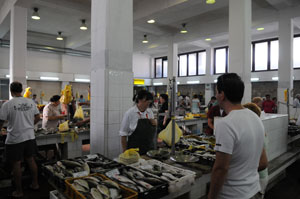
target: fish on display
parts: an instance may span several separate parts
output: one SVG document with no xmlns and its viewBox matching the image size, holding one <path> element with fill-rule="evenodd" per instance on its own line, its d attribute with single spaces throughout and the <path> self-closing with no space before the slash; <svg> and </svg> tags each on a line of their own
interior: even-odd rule
<svg viewBox="0 0 300 199">
<path fill-rule="evenodd" d="M 96 188 L 92 188 L 91 191 L 92 192 L 90 192 L 94 199 L 103 199 L 103 197 L 99 190 Z"/>
</svg>

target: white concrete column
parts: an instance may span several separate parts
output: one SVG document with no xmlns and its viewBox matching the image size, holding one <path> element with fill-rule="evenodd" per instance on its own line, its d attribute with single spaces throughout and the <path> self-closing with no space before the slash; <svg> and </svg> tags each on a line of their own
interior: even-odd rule
<svg viewBox="0 0 300 199">
<path fill-rule="evenodd" d="M 178 64 L 178 44 L 173 42 L 173 40 L 172 39 L 169 43 L 168 48 L 168 82 L 168 86 L 167 88 L 168 94 L 170 94 L 170 82 L 169 80 L 173 78 L 175 75 L 176 83 L 176 88 L 174 89 L 177 94 L 177 82 Z M 171 96 L 169 95 L 169 96 L 169 100 Z M 177 100 L 178 99 L 174 100 L 177 101 Z"/>
<path fill-rule="evenodd" d="M 91 133 L 90 137 L 91 143 L 91 153 L 100 153 L 111 158 L 117 157 L 121 153 L 121 148 L 119 132 L 120 126 L 124 113 L 132 106 L 133 84 L 132 59 L 133 43 L 133 4 L 132 0 L 92 0 L 92 12 L 91 49 L 92 51 L 91 60 Z"/>
<path fill-rule="evenodd" d="M 10 58 L 9 62 L 10 74 L 10 83 L 14 81 L 18 81 L 22 83 L 23 85 L 23 89 L 24 91 L 27 86 L 26 78 L 27 56 L 27 8 L 19 7 L 20 6 L 15 6 L 11 9 L 10 42 Z"/>
<path fill-rule="evenodd" d="M 281 12 L 280 14 L 279 21 L 279 59 L 278 78 L 279 76 L 278 85 L 278 91 L 277 89 L 278 101 L 280 102 L 284 102 L 284 90 L 288 89 L 291 91 L 293 88 L 293 33 L 293 20 L 289 17 L 287 16 L 285 12 Z M 278 112 L 279 113 L 287 113 L 287 106 L 281 103 L 279 103 Z M 293 99 L 291 95 L 290 100 L 291 105 L 293 103 L 292 99 Z"/>
<path fill-rule="evenodd" d="M 212 76 L 213 74 L 213 48 L 209 47 L 210 48 L 206 48 L 206 75 L 208 76 Z M 206 106 L 209 102 L 212 96 L 214 96 L 214 88 L 213 84 L 205 84 L 205 104 Z"/>
<path fill-rule="evenodd" d="M 244 97 L 242 103 L 251 102 L 251 69 L 250 65 L 251 61 L 250 62 L 251 56 L 251 27 L 252 21 L 251 10 L 252 12 L 251 4 L 251 0 L 229 0 L 229 61 L 229 67 L 228 71 L 233 72 L 239 74 L 244 82 L 245 86 Z"/>
</svg>

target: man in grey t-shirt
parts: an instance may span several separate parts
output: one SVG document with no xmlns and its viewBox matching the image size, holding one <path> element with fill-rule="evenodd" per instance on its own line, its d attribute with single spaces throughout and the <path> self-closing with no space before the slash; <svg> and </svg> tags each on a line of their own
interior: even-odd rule
<svg viewBox="0 0 300 199">
<path fill-rule="evenodd" d="M 0 130 L 2 127 L 4 122 L 8 120 L 7 132 L 7 136 L 5 144 L 6 157 L 8 161 L 12 166 L 13 173 L 14 179 L 16 186 L 16 190 L 12 194 L 13 197 L 23 197 L 22 185 L 21 178 L 22 180 L 21 162 L 24 157 L 28 164 L 32 174 L 32 183 L 29 188 L 37 190 L 39 188 L 38 181 L 38 175 L 37 166 L 34 159 L 34 156 L 36 152 L 36 144 L 34 132 L 34 125 L 40 120 L 39 112 L 35 103 L 31 99 L 23 98 L 21 94 L 23 89 L 22 88 L 22 84 L 18 82 L 12 82 L 10 85 L 11 96 L 14 98 L 3 104 L 0 110 Z"/>
</svg>

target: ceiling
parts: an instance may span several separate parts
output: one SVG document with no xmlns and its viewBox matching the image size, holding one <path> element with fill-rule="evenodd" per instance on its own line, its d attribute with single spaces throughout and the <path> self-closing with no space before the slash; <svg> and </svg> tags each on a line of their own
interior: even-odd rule
<svg viewBox="0 0 300 199">
<path fill-rule="evenodd" d="M 183 52 L 202 49 L 211 46 L 222 45 L 228 41 L 228 8 L 229 0 L 216 0 L 216 4 L 210 5 L 206 4 L 204 0 L 133 0 L 133 24 L 134 52 L 145 53 L 153 56 L 166 54 L 168 43 L 172 40 L 179 43 L 179 52 Z M 91 0 L 27 0 L 32 2 L 28 8 L 28 42 L 37 44 L 68 48 L 85 51 L 90 51 L 91 47 L 90 43 L 91 37 L 90 29 L 91 15 Z M 295 32 L 299 31 L 300 23 L 300 0 L 252 0 L 252 24 L 253 28 L 252 33 L 253 38 L 268 37 L 268 35 L 277 35 L 278 29 L 278 25 L 279 11 L 289 13 L 295 18 Z M 9 15 L 0 26 L 0 38 L 9 39 Z M 37 21 L 31 19 L 33 6 L 39 8 L 39 14 L 42 19 Z M 86 19 L 86 23 L 89 28 L 87 31 L 78 30 L 82 19 Z M 189 34 L 180 34 L 181 24 L 185 22 Z M 61 31 L 65 41 L 58 41 L 55 39 L 58 31 Z M 148 44 L 142 44 L 143 34 L 147 34 L 149 42 Z M 156 24 L 150 24 L 147 23 L 147 19 L 156 19 Z M 0 0 L 0 9 L 4 6 L 4 2 L 10 0 Z M 265 31 L 256 31 L 256 27 L 264 27 Z M 209 37 L 213 39 L 209 43 L 204 40 Z"/>
</svg>

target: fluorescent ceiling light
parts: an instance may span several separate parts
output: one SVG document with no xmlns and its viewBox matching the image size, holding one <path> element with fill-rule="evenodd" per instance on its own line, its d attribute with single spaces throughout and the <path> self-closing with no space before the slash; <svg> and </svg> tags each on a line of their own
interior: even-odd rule
<svg viewBox="0 0 300 199">
<path fill-rule="evenodd" d="M 204 39 L 207 41 L 211 41 L 213 39 L 209 38 Z"/>
<path fill-rule="evenodd" d="M 6 75 L 6 78 L 10 78 L 10 75 Z M 26 76 L 26 79 L 28 79 L 28 76 Z"/>
<path fill-rule="evenodd" d="M 38 12 L 38 8 L 34 7 L 36 8 L 33 8 L 34 11 L 31 17 L 32 19 L 36 20 L 40 20 L 40 17 Z"/>
<path fill-rule="evenodd" d="M 151 19 L 146 22 L 150 24 L 156 23 L 155 22 L 155 20 L 153 19 Z"/>
<path fill-rule="evenodd" d="M 187 81 L 187 84 L 196 84 L 200 83 L 200 81 Z"/>
<path fill-rule="evenodd" d="M 259 81 L 259 78 L 251 78 L 251 81 Z"/>
<path fill-rule="evenodd" d="M 56 39 L 60 41 L 64 40 L 63 39 L 62 35 L 61 37 L 62 31 L 61 33 L 59 30 L 58 35 Z"/>
<path fill-rule="evenodd" d="M 84 19 L 81 20 L 82 23 L 80 27 L 80 30 L 87 30 L 88 28 L 86 24 L 85 23 L 86 20 Z"/>
<path fill-rule="evenodd" d="M 180 33 L 185 34 L 189 31 L 186 30 L 186 23 L 184 23 L 182 24 L 182 28 L 180 32 Z"/>
<path fill-rule="evenodd" d="M 206 0 L 206 4 L 214 4 L 215 2 L 215 0 Z"/>
<path fill-rule="evenodd" d="M 218 80 L 214 80 L 214 81 L 216 84 Z"/>
<path fill-rule="evenodd" d="M 272 77 L 272 80 L 277 81 L 278 81 L 279 78 L 277 77 Z"/>
<path fill-rule="evenodd" d="M 180 82 L 177 82 L 177 84 L 180 84 Z"/>
<path fill-rule="evenodd" d="M 259 31 L 265 30 L 263 29 L 265 28 L 261 27 L 256 29 Z"/>
<path fill-rule="evenodd" d="M 163 85 L 163 83 L 161 82 L 157 82 L 153 83 L 153 85 Z"/>
<path fill-rule="evenodd" d="M 85 79 L 75 78 L 75 81 L 78 82 L 90 82 L 90 79 Z"/>
<path fill-rule="evenodd" d="M 40 79 L 43 80 L 50 80 L 55 81 L 60 79 L 57 77 L 47 77 L 41 76 Z"/>
<path fill-rule="evenodd" d="M 143 39 L 142 43 L 146 43 L 144 44 L 148 43 L 147 35 L 144 35 L 144 39 Z"/>
</svg>

